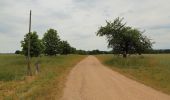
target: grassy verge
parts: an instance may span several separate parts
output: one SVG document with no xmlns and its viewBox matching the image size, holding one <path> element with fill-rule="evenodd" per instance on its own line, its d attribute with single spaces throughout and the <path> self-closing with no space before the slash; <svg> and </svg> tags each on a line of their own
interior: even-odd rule
<svg viewBox="0 0 170 100">
<path fill-rule="evenodd" d="M 60 98 L 66 77 L 71 68 L 77 63 L 85 57 L 86 56 L 74 55 L 59 56 L 51 57 L 44 57 L 38 58 L 40 61 L 40 71 L 41 71 L 38 75 L 34 75 L 31 77 L 26 77 L 26 64 L 25 57 L 20 55 L 0 55 L 0 99 L 11 100 L 19 100 L 17 99 L 26 100 L 41 100 L 56 99 Z M 32 67 L 33 73 L 35 73 L 34 63 L 38 59 L 33 57 L 31 65 Z"/>
<path fill-rule="evenodd" d="M 115 70 L 125 75 L 126 76 L 141 82 L 156 89 L 166 93 L 169 94 L 170 94 L 170 54 L 159 54 L 155 55 L 147 54 L 149 55 L 137 56 L 131 56 L 126 59 L 124 59 L 124 58 L 111 55 L 99 55 L 95 56 L 105 65 L 108 66 L 114 70 Z"/>
</svg>

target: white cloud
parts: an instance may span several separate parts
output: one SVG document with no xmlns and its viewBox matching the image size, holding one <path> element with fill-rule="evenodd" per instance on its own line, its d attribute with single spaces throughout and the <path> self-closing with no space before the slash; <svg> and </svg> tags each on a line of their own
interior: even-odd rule
<svg viewBox="0 0 170 100">
<path fill-rule="evenodd" d="M 20 46 L 20 42 L 23 38 L 24 34 L 28 32 L 28 24 L 29 10 L 32 9 L 32 30 L 37 31 L 41 38 L 48 28 L 53 28 L 58 31 L 61 38 L 69 41 L 71 45 L 79 49 L 91 50 L 94 49 L 108 50 L 107 47 L 107 43 L 104 37 L 103 38 L 95 36 L 95 33 L 100 26 L 105 24 L 105 20 L 112 20 L 119 16 L 124 17 L 128 25 L 136 27 L 146 31 L 146 35 L 152 38 L 156 43 L 153 48 L 170 48 L 169 43 L 170 45 L 170 19 L 169 21 L 170 15 L 170 6 L 169 8 L 170 0 L 0 0 L 0 10 L 1 8 L 0 17 L 0 52 L 13 52 L 17 49 L 21 49 Z"/>
</svg>

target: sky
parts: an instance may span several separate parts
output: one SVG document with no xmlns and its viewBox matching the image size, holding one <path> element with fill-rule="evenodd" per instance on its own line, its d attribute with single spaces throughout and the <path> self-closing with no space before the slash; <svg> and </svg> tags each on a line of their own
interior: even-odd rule
<svg viewBox="0 0 170 100">
<path fill-rule="evenodd" d="M 153 46 L 154 49 L 170 49 L 170 0 L 0 0 L 0 53 L 11 53 L 16 51 L 14 50 L 21 50 L 21 45 L 20 41 L 23 40 L 25 34 L 28 33 L 29 14 L 29 10 L 32 9 L 32 31 L 36 31 L 41 39 L 43 35 L 50 27 L 57 30 L 59 35 L 62 40 L 66 40 L 74 47 L 78 49 L 89 50 L 97 49 L 102 50 L 111 50 L 107 48 L 107 42 L 105 37 L 99 37 L 95 35 L 100 26 L 106 25 L 106 21 L 112 21 L 118 17 L 124 17 L 124 22 L 126 22 L 128 26 L 132 26 L 141 30 L 145 30 L 145 35 L 152 39 L 155 43 Z"/>
</svg>

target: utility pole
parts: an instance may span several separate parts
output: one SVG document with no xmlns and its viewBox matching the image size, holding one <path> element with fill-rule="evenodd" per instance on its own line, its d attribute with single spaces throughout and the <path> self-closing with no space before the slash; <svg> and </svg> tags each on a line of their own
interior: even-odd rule
<svg viewBox="0 0 170 100">
<path fill-rule="evenodd" d="M 28 63 L 27 70 L 27 74 L 30 76 L 32 76 L 32 73 L 30 63 L 30 48 L 31 38 L 30 40 L 31 36 L 30 38 L 31 30 L 31 10 L 30 10 L 29 23 L 29 27 L 28 40 L 28 49 L 27 62 Z"/>
</svg>

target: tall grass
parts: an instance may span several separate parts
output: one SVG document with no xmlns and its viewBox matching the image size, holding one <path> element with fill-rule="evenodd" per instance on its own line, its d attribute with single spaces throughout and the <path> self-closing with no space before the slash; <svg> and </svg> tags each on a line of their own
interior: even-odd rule
<svg viewBox="0 0 170 100">
<path fill-rule="evenodd" d="M 55 99 L 60 97 L 62 92 L 62 89 L 64 86 L 65 79 L 67 74 L 73 66 L 85 57 L 86 56 L 74 55 L 63 55 L 51 57 L 46 56 L 38 58 L 32 58 L 31 61 L 31 67 L 33 72 L 34 74 L 35 73 L 35 69 L 34 65 L 37 60 L 41 61 L 40 62 L 40 73 L 37 75 L 33 74 L 33 76 L 31 77 L 27 77 L 26 74 L 26 70 L 27 66 L 25 57 L 20 55 L 0 55 L 0 62 L 1 60 L 0 67 L 0 99 L 15 100 L 21 99 L 26 100 L 38 100 Z"/>
<path fill-rule="evenodd" d="M 24 56 L 17 55 L 7 54 L 1 54 L 0 57 L 0 81 L 4 81 L 19 80 L 23 78 L 23 77 L 26 73 L 26 69 L 25 60 Z"/>
<path fill-rule="evenodd" d="M 139 55 L 133 56 L 129 56 L 129 57 L 125 59 L 121 57 L 110 55 L 102 55 L 96 56 L 102 63 L 123 74 L 129 77 L 141 82 L 154 88 L 160 90 L 169 94 L 170 94 L 170 54 L 147 54 L 149 55 L 137 56 Z"/>
</svg>

